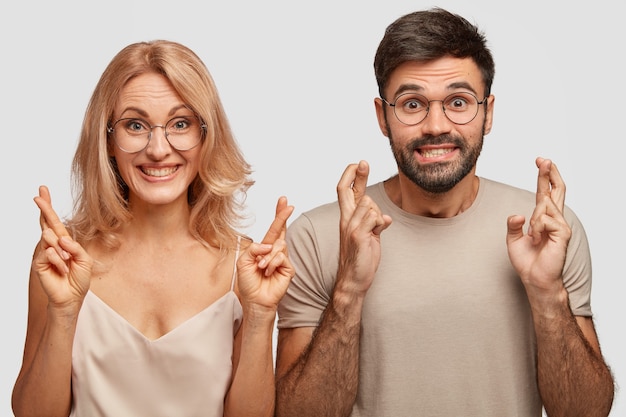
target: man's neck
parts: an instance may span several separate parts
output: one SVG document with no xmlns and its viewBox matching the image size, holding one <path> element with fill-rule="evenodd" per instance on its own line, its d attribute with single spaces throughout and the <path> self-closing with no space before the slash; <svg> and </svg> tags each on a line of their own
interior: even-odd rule
<svg viewBox="0 0 626 417">
<path fill-rule="evenodd" d="M 457 184 L 450 190 L 444 193 L 431 193 L 419 187 L 405 176 L 401 174 L 397 175 L 386 180 L 384 184 L 386 194 L 394 204 L 403 210 L 409 213 L 425 217 L 448 218 L 453 217 L 467 210 L 473 203 L 477 195 L 480 181 L 478 177 L 472 172 Z"/>
</svg>

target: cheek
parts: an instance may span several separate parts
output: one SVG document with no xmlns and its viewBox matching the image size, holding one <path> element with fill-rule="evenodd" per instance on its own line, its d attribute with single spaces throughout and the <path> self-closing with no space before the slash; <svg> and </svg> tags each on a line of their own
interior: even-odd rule
<svg viewBox="0 0 626 417">
<path fill-rule="evenodd" d="M 468 125 L 464 126 L 464 129 L 459 129 L 459 133 L 470 141 L 472 142 L 476 142 L 480 141 L 487 132 L 486 131 L 488 127 L 488 121 L 483 117 L 479 118 L 477 117 L 474 122 Z"/>
<path fill-rule="evenodd" d="M 191 151 L 186 155 L 185 156 L 186 161 L 189 168 L 190 172 L 192 172 L 194 176 L 198 174 L 200 168 L 201 162 L 201 154 L 199 150 L 195 151 Z"/>
<path fill-rule="evenodd" d="M 419 126 L 408 126 L 400 123 L 396 123 L 392 120 L 388 120 L 389 124 L 387 125 L 388 131 L 388 135 L 389 140 L 397 145 L 401 145 L 410 142 L 414 141 L 416 139 L 421 138 L 423 134 Z"/>
<path fill-rule="evenodd" d="M 120 151 L 114 151 L 112 156 L 114 160 L 117 167 L 117 170 L 126 184 L 129 180 L 129 172 L 133 169 L 132 156 L 125 154 Z"/>
</svg>

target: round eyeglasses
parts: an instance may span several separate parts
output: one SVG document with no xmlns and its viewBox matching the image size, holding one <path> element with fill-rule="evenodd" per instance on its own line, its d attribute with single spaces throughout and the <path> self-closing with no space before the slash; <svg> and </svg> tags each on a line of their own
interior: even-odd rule
<svg viewBox="0 0 626 417">
<path fill-rule="evenodd" d="M 183 115 L 172 118 L 164 125 L 151 125 L 145 120 L 138 118 L 120 118 L 107 128 L 107 132 L 111 134 L 117 146 L 123 151 L 129 153 L 136 153 L 146 148 L 151 138 L 152 130 L 158 127 L 164 129 L 164 135 L 171 147 L 179 151 L 184 151 L 192 149 L 200 143 L 207 126 L 201 122 L 199 118 L 195 115 Z"/>
<path fill-rule="evenodd" d="M 399 95 L 392 104 L 383 98 L 381 99 L 388 105 L 393 107 L 396 118 L 403 124 L 412 126 L 421 123 L 427 116 L 430 110 L 430 103 L 435 102 L 441 102 L 443 112 L 450 121 L 456 124 L 461 125 L 470 123 L 477 115 L 479 106 L 486 102 L 486 97 L 481 101 L 473 94 L 466 92 L 457 92 L 449 95 L 442 100 L 431 100 L 420 94 L 410 92 Z"/>
</svg>

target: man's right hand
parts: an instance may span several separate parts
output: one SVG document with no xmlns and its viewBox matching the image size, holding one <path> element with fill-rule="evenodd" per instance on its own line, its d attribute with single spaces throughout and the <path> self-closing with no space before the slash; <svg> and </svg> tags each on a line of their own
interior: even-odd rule
<svg viewBox="0 0 626 417">
<path fill-rule="evenodd" d="M 341 213 L 340 220 L 340 251 L 339 266 L 336 287 L 340 289 L 364 294 L 370 287 L 380 261 L 380 235 L 392 222 L 391 217 L 382 213 L 379 207 L 370 197 L 365 194 L 369 172 L 369 164 L 365 161 L 361 161 L 357 164 L 351 164 L 347 166 L 337 186 L 337 194 Z"/>
</svg>

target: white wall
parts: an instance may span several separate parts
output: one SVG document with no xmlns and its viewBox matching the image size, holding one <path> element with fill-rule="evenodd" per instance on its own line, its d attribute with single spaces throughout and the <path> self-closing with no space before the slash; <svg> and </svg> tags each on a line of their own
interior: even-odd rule
<svg viewBox="0 0 626 417">
<path fill-rule="evenodd" d="M 128 43 L 162 37 L 189 45 L 203 58 L 215 79 L 236 134 L 254 169 L 257 182 L 247 201 L 257 220 L 249 233 L 259 239 L 272 218 L 276 198 L 284 193 L 296 207 L 296 215 L 318 204 L 335 199 L 335 185 L 346 164 L 365 158 L 372 164 L 371 181 L 382 180 L 394 172 L 393 158 L 375 123 L 373 98 L 377 93 L 372 67 L 373 54 L 386 26 L 401 14 L 437 3 L 397 0 L 392 2 L 333 1 L 301 2 L 207 2 L 123 1 L 59 3 L 40 0 L 33 2 L 4 2 L 0 9 L 1 129 L 3 177 L 1 213 L 4 220 L 0 304 L 3 336 L 0 372 L 0 415 L 10 415 L 10 392 L 20 364 L 26 324 L 28 270 L 32 251 L 39 237 L 38 212 L 32 200 L 40 184 L 49 185 L 57 212 L 65 216 L 71 210 L 69 169 L 85 106 L 100 74 L 116 52 Z M 590 240 L 595 271 L 592 304 L 602 349 L 620 384 L 626 373 L 624 274 L 621 267 L 626 229 L 623 219 L 624 157 L 623 101 L 626 94 L 623 62 L 624 28 L 617 2 L 606 0 L 557 6 L 545 1 L 505 2 L 494 0 L 449 0 L 438 3 L 475 21 L 485 30 L 495 56 L 497 71 L 493 91 L 496 96 L 495 124 L 479 162 L 479 174 L 533 190 L 535 183 L 534 157 L 540 155 L 554 159 L 568 183 L 568 203 L 583 220 Z M 626 416 L 626 401 L 619 392 L 611 416 Z"/>
</svg>

